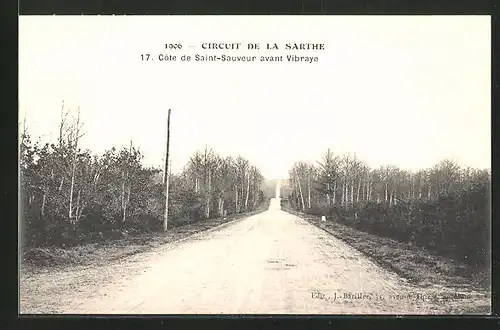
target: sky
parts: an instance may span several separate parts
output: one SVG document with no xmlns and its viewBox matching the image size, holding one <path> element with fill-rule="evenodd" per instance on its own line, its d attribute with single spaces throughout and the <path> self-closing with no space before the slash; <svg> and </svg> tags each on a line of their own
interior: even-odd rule
<svg viewBox="0 0 500 330">
<path fill-rule="evenodd" d="M 80 107 L 86 133 L 81 145 L 99 154 L 112 147 L 128 146 L 130 139 L 140 148 L 148 165 L 162 166 L 165 152 L 167 109 L 172 109 L 170 153 L 173 172 L 179 171 L 187 162 L 192 153 L 207 146 L 224 156 L 241 154 L 257 166 L 267 178 L 285 178 L 293 162 L 301 160 L 315 162 L 329 148 L 336 153 L 352 152 L 373 167 L 390 164 L 411 170 L 429 167 L 446 158 L 452 158 L 464 166 L 490 168 L 491 140 L 491 41 L 490 16 L 21 16 L 19 20 L 19 88 L 20 122 L 25 117 L 29 132 L 45 141 L 56 139 L 62 101 L 71 109 Z M 159 53 L 176 55 L 213 54 L 271 56 L 293 54 L 318 57 L 318 63 L 254 62 L 249 63 L 158 61 Z M 205 51 L 200 44 L 209 42 L 246 43 L 278 43 L 280 50 L 231 50 Z M 324 43 L 325 51 L 286 51 L 282 46 L 286 43 Z M 182 43 L 183 50 L 165 50 L 165 43 Z M 150 53 L 154 61 L 141 61 L 141 54 Z"/>
</svg>

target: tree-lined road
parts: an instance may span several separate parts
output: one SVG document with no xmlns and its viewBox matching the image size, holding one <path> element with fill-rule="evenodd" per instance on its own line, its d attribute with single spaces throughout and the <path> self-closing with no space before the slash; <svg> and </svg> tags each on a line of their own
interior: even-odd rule
<svg viewBox="0 0 500 330">
<path fill-rule="evenodd" d="M 295 216 L 280 210 L 279 199 L 272 199 L 269 210 L 234 223 L 217 230 L 197 236 L 174 247 L 158 251 L 142 261 L 140 274 L 125 274 L 127 268 L 115 268 L 105 283 L 99 283 L 100 290 L 85 298 L 76 292 L 71 302 L 62 302 L 57 312 L 68 313 L 182 314 L 186 313 L 233 314 L 280 314 L 297 313 L 301 314 L 408 313 L 443 313 L 446 306 L 412 298 L 397 299 L 393 296 L 418 292 L 398 276 L 379 267 L 352 248 L 318 228 Z M 123 269 L 122 277 L 117 273 Z"/>
</svg>

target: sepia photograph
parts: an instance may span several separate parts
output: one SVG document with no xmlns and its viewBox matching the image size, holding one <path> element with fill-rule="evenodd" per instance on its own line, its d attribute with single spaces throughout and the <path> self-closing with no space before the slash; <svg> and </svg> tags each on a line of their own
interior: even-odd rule
<svg viewBox="0 0 500 330">
<path fill-rule="evenodd" d="M 194 314 L 223 315 L 491 315 L 491 17 L 485 16 L 19 16 L 19 177 L 18 182 L 19 314 L 151 315 Z"/>
</svg>

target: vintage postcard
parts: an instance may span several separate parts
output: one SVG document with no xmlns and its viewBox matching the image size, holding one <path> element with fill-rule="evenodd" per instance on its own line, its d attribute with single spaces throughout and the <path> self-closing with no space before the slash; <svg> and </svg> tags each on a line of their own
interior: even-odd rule
<svg viewBox="0 0 500 330">
<path fill-rule="evenodd" d="M 369 314 L 491 314 L 491 159 L 491 49 L 490 16 L 19 16 L 19 174 L 20 314 L 306 314 L 310 315 Z"/>
</svg>

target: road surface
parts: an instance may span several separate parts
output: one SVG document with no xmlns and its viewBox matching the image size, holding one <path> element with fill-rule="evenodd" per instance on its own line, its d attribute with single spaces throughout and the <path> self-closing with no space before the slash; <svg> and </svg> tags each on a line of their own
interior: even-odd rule
<svg viewBox="0 0 500 330">
<path fill-rule="evenodd" d="M 75 292 L 73 296 L 56 308 L 58 313 L 125 314 L 290 314 L 414 314 L 445 313 L 445 305 L 417 297 L 417 293 L 425 296 L 426 292 L 412 286 L 395 274 L 380 267 L 346 244 L 302 219 L 280 210 L 279 199 L 272 199 L 270 210 L 236 222 L 217 230 L 201 235 L 176 246 L 151 253 L 139 261 L 139 272 L 132 274 L 125 267 L 115 266 L 102 283 L 94 283 L 100 288 L 91 295 Z"/>
</svg>

